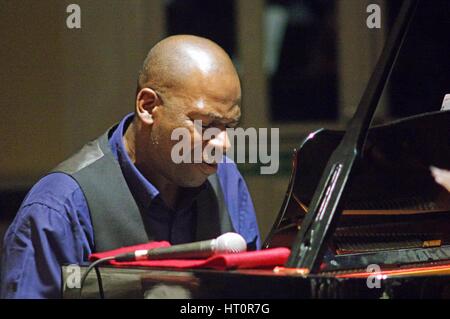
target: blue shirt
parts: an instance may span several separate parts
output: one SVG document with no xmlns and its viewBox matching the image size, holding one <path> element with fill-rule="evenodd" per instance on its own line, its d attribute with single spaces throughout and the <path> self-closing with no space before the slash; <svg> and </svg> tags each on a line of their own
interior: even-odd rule
<svg viewBox="0 0 450 319">
<path fill-rule="evenodd" d="M 61 289 L 61 264 L 78 264 L 86 261 L 94 248 L 94 234 L 86 200 L 78 184 L 68 175 L 60 173 L 52 173 L 39 180 L 27 194 L 14 220 L 6 232 L 3 243 L 3 252 L 0 271 L 0 298 L 59 298 Z M 177 210 L 169 209 L 160 198 L 158 190 L 140 172 L 131 161 L 124 147 L 122 138 L 127 126 L 134 116 L 130 113 L 119 124 L 109 141 L 112 152 L 119 163 L 120 167 L 134 198 L 139 206 L 146 208 L 144 219 L 156 240 L 166 240 L 174 244 L 193 241 L 194 218 L 191 204 L 196 192 L 194 188 Z M 254 242 L 260 249 L 260 236 L 252 201 L 245 182 L 234 163 L 218 164 L 217 174 L 224 193 L 225 200 L 234 229 L 243 236 L 248 243 Z"/>
</svg>

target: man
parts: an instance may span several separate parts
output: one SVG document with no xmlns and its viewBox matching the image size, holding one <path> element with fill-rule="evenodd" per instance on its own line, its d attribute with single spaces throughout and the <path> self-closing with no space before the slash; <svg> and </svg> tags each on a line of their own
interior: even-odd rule
<svg viewBox="0 0 450 319">
<path fill-rule="evenodd" d="M 4 251 L 1 267 L 1 298 L 60 298 L 60 265 L 65 264 L 80 263 L 87 260 L 90 253 L 155 240 L 165 240 L 177 244 L 212 238 L 228 231 L 238 232 L 245 238 L 250 249 L 260 248 L 260 237 L 252 202 L 245 183 L 234 163 L 185 163 L 175 164 L 171 157 L 171 149 L 177 142 L 170 138 L 175 128 L 187 128 L 193 140 L 202 134 L 193 122 L 200 119 L 204 128 L 215 127 L 220 133 L 201 143 L 226 150 L 228 146 L 225 129 L 237 125 L 240 115 L 241 90 L 238 76 L 229 57 L 218 45 L 204 38 L 184 35 L 170 37 L 160 42 L 150 50 L 139 76 L 134 114 L 128 115 L 117 125 L 45 176 L 32 188 L 24 200 L 14 221 L 5 235 L 3 246 Z"/>
</svg>

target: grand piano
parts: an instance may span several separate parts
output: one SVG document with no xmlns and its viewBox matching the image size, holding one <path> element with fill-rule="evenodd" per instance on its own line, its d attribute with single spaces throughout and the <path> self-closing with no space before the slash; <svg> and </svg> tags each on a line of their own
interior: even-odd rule
<svg viewBox="0 0 450 319">
<path fill-rule="evenodd" d="M 450 111 L 433 112 L 402 119 L 395 122 L 371 127 L 372 118 L 389 74 L 392 69 L 417 5 L 417 0 L 405 1 L 395 25 L 355 114 L 346 131 L 318 130 L 309 134 L 293 153 L 291 177 L 282 206 L 273 226 L 262 248 L 287 247 L 292 251 L 285 266 L 272 269 L 253 269 L 224 271 L 129 268 L 107 266 L 99 267 L 98 272 L 87 277 L 83 297 L 98 297 L 98 275 L 101 279 L 102 296 L 118 298 L 299 298 L 450 298 L 450 193 L 435 182 L 430 172 L 431 165 L 450 170 Z M 71 273 L 67 267 L 63 267 L 63 298 L 79 297 L 79 290 L 70 288 Z"/>
</svg>

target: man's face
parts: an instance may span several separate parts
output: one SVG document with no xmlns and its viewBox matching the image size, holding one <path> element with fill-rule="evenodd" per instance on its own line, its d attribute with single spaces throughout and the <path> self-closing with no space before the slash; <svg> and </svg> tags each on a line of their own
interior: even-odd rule
<svg viewBox="0 0 450 319">
<path fill-rule="evenodd" d="M 201 163 L 194 163 L 195 149 L 200 147 L 202 151 L 207 147 L 221 149 L 224 154 L 229 147 L 229 143 L 226 133 L 226 128 L 237 126 L 240 116 L 240 88 L 239 81 L 229 77 L 205 81 L 198 81 L 181 89 L 159 96 L 163 101 L 163 105 L 155 109 L 153 113 L 154 122 L 152 126 L 151 139 L 153 154 L 150 154 L 160 174 L 173 183 L 182 187 L 197 187 L 204 183 L 208 176 L 216 172 L 218 163 L 208 164 L 203 152 L 197 152 L 202 155 Z M 191 163 L 175 163 L 172 157 L 172 149 L 180 141 L 171 139 L 172 131 L 182 128 L 189 132 L 191 151 Z M 204 139 L 203 132 L 209 128 L 217 128 L 217 134 L 208 139 Z M 202 121 L 200 127 L 198 121 Z"/>
</svg>

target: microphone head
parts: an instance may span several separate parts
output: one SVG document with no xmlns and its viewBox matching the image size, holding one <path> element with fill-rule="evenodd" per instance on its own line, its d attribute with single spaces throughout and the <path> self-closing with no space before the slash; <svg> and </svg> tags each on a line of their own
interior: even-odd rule
<svg viewBox="0 0 450 319">
<path fill-rule="evenodd" d="M 247 245 L 245 239 L 240 235 L 236 233 L 229 232 L 224 234 L 220 236 L 215 239 L 215 253 L 234 253 L 243 252 L 247 250 Z"/>
</svg>

